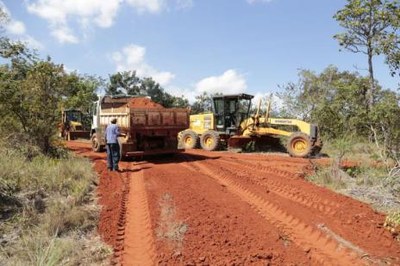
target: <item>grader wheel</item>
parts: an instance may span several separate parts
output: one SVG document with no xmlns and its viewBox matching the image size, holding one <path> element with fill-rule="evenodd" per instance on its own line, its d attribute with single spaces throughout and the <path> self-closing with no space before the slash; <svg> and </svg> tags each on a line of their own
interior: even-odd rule
<svg viewBox="0 0 400 266">
<path fill-rule="evenodd" d="M 189 130 L 182 132 L 182 134 L 180 140 L 183 147 L 183 148 L 188 149 L 193 149 L 197 147 L 198 146 L 199 138 L 197 134 L 194 131 Z"/>
<path fill-rule="evenodd" d="M 297 132 L 291 135 L 288 141 L 287 148 L 288 151 L 291 156 L 296 157 L 303 158 L 307 157 L 311 154 L 312 150 L 312 147 L 311 142 L 309 136 L 303 133 Z"/>
<path fill-rule="evenodd" d="M 201 138 L 200 139 L 200 144 L 202 148 L 203 149 L 209 151 L 214 151 L 219 149 L 220 145 L 220 137 L 218 133 L 214 131 L 210 130 L 202 134 Z"/>
</svg>

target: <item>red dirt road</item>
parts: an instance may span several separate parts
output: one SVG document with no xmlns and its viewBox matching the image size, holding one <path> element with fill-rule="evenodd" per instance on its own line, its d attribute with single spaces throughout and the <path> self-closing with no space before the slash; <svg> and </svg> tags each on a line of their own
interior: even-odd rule
<svg viewBox="0 0 400 266">
<path fill-rule="evenodd" d="M 122 173 L 106 172 L 105 153 L 92 153 L 87 143 L 69 142 L 68 147 L 77 153 L 93 160 L 95 169 L 99 173 L 100 181 L 98 188 L 99 202 L 102 206 L 99 231 L 105 241 L 114 247 L 114 263 L 125 265 L 302 265 L 400 265 L 400 244 L 383 228 L 384 216 L 374 211 L 366 204 L 309 183 L 302 176 L 311 169 L 310 160 L 268 155 L 248 154 L 235 154 L 227 152 L 208 152 L 193 150 L 170 157 L 151 158 L 137 162 L 121 162 Z"/>
</svg>

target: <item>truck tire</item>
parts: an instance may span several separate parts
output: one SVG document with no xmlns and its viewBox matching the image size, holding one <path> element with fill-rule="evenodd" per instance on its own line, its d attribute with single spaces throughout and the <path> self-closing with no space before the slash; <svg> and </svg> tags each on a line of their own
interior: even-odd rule
<svg viewBox="0 0 400 266">
<path fill-rule="evenodd" d="M 312 150 L 311 141 L 308 135 L 300 132 L 296 132 L 290 135 L 287 145 L 287 150 L 289 154 L 293 157 L 305 158 L 309 156 L 311 154 Z"/>
<path fill-rule="evenodd" d="M 122 143 L 119 142 L 119 151 L 120 161 L 128 161 L 134 157 L 131 158 L 125 155 L 123 155 L 123 147 Z"/>
<path fill-rule="evenodd" d="M 199 137 L 194 131 L 190 130 L 186 130 L 182 132 L 180 140 L 181 144 L 181 148 L 182 147 L 185 149 L 193 149 L 198 147 L 199 141 Z"/>
<path fill-rule="evenodd" d="M 209 130 L 202 134 L 200 138 L 200 144 L 202 148 L 203 149 L 209 151 L 215 151 L 219 149 L 220 147 L 220 137 L 218 133 L 212 130 Z"/>
<path fill-rule="evenodd" d="M 91 138 L 91 140 L 92 150 L 96 152 L 101 152 L 102 150 L 102 149 L 101 145 L 99 141 L 96 133 L 94 133 Z"/>
</svg>

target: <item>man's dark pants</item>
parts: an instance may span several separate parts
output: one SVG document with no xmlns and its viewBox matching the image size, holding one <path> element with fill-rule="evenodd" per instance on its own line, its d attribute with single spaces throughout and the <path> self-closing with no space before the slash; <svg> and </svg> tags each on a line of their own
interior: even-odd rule
<svg viewBox="0 0 400 266">
<path fill-rule="evenodd" d="M 114 171 L 118 170 L 118 163 L 120 159 L 120 151 L 119 144 L 117 143 L 111 143 L 113 144 L 108 144 L 106 145 L 107 155 L 107 168 Z"/>
</svg>

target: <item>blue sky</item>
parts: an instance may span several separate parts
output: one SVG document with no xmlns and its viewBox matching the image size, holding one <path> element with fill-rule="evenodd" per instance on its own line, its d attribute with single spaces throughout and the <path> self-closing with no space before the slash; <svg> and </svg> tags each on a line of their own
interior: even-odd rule
<svg viewBox="0 0 400 266">
<path fill-rule="evenodd" d="M 278 91 L 278 85 L 297 81 L 298 69 L 308 69 L 319 72 L 331 64 L 338 66 L 342 70 L 358 71 L 366 76 L 367 61 L 363 55 L 346 52 L 339 52 L 339 46 L 332 36 L 342 30 L 332 16 L 345 5 L 346 0 L 332 0 L 328 1 L 314 0 L 114 0 L 3 0 L 2 5 L 7 11 L 11 19 L 6 31 L 10 37 L 28 42 L 30 46 L 36 47 L 42 57 L 50 55 L 55 62 L 63 63 L 68 70 L 106 77 L 116 71 L 136 70 L 140 76 L 151 76 L 169 92 L 175 95 L 184 95 L 190 99 L 204 91 L 230 93 L 246 92 L 258 96 Z M 398 79 L 390 77 L 388 69 L 381 58 L 375 58 L 376 78 L 386 88 L 397 89 Z"/>
</svg>

